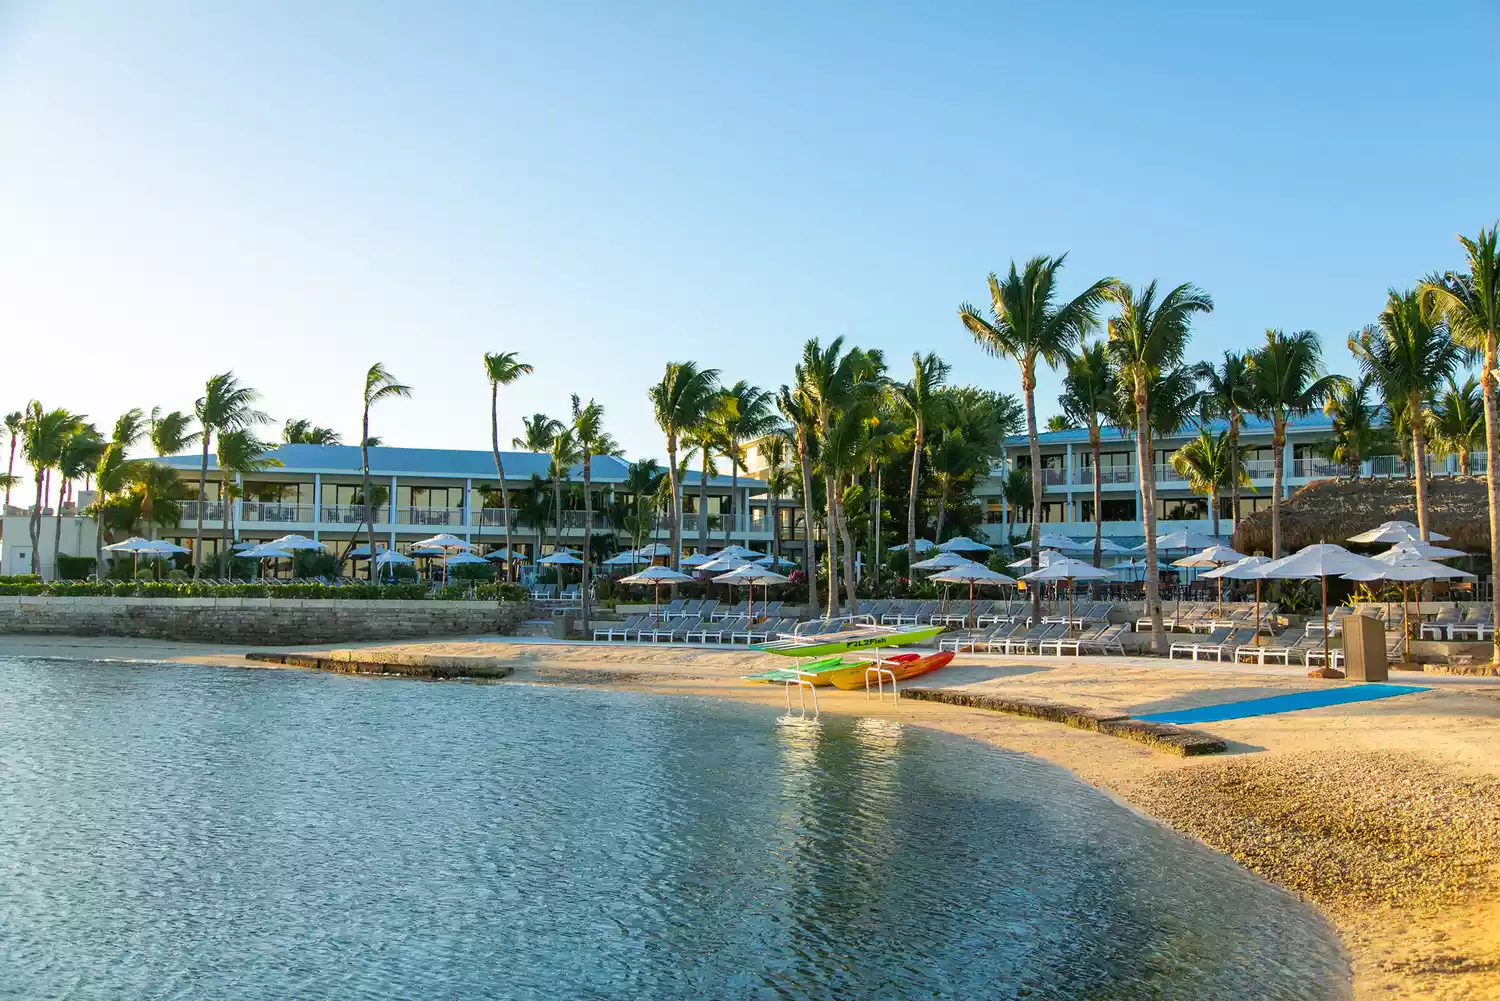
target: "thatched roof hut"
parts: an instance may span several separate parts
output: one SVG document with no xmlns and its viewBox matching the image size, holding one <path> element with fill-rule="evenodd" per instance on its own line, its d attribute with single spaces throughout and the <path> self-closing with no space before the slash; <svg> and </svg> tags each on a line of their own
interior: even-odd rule
<svg viewBox="0 0 1500 1001">
<path fill-rule="evenodd" d="M 1390 520 L 1417 521 L 1415 510 L 1415 483 L 1409 479 L 1329 480 L 1313 482 L 1292 495 L 1281 507 L 1282 547 L 1287 553 L 1318 542 L 1343 542 L 1350 536 Z M 1487 482 L 1483 477 L 1443 477 L 1428 481 L 1432 529 L 1452 538 L 1450 545 L 1477 555 L 1490 552 Z M 1242 519 L 1235 535 L 1235 548 L 1244 553 L 1271 552 L 1271 511 L 1264 509 Z"/>
</svg>

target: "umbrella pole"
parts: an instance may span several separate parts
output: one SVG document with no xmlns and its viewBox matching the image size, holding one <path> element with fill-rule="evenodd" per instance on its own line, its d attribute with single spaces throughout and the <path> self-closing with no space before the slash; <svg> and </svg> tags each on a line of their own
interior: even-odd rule
<svg viewBox="0 0 1500 1001">
<path fill-rule="evenodd" d="M 1257 636 L 1259 638 L 1261 625 L 1260 612 L 1261 582 L 1257 578 L 1255 585 L 1255 617 Z"/>
<path fill-rule="evenodd" d="M 1322 589 L 1324 648 L 1324 668 L 1331 668 L 1331 662 L 1329 658 L 1329 633 L 1327 599 L 1327 575 L 1320 577 Z"/>
<path fill-rule="evenodd" d="M 1072 578 L 1065 580 L 1068 587 L 1068 621 L 1067 625 L 1068 633 L 1068 637 L 1071 639 L 1073 635 L 1073 603 Z"/>
<path fill-rule="evenodd" d="M 1409 664 L 1411 661 L 1409 649 L 1409 625 L 1407 607 L 1407 592 L 1406 585 L 1403 581 L 1402 587 L 1403 601 L 1403 653 L 1405 663 Z"/>
<path fill-rule="evenodd" d="M 973 618 L 972 608 L 974 589 L 974 583 L 970 580 L 969 600 L 965 623 L 965 628 L 970 628 L 970 623 Z"/>
</svg>

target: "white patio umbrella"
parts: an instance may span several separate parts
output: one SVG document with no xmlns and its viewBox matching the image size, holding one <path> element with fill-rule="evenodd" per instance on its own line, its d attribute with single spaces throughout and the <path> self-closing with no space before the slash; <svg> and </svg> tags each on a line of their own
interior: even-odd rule
<svg viewBox="0 0 1500 1001">
<path fill-rule="evenodd" d="M 603 566 L 634 566 L 647 564 L 651 560 L 633 551 L 626 551 L 602 561 Z"/>
<path fill-rule="evenodd" d="M 1044 567 L 1055 561 L 1067 558 L 1060 552 L 1053 550 L 1045 550 L 1038 555 L 1039 566 Z M 1031 566 L 1031 558 L 1027 557 L 1009 564 L 1009 568 L 1026 568 Z"/>
<path fill-rule="evenodd" d="M 747 562 L 729 572 L 713 578 L 713 582 L 722 583 L 732 586 L 736 584 L 746 584 L 748 591 L 747 618 L 752 624 L 756 621 L 753 612 L 753 587 L 756 583 L 766 587 L 773 583 L 786 583 L 790 578 L 760 566 L 753 562 Z"/>
<path fill-rule="evenodd" d="M 735 569 L 748 563 L 744 558 L 733 555 L 726 556 L 722 555 L 715 555 L 704 561 L 697 563 L 695 569 L 701 572 L 709 572 L 720 573 Z"/>
<path fill-rule="evenodd" d="M 444 533 L 416 542 L 412 544 L 412 549 L 423 548 L 445 550 L 472 550 L 474 546 L 462 539 L 448 533 Z"/>
<path fill-rule="evenodd" d="M 1442 579 L 1473 578 L 1474 574 L 1426 560 L 1415 559 L 1405 560 L 1387 557 L 1391 554 L 1383 554 L 1372 559 L 1388 566 L 1383 575 L 1384 579 L 1400 583 L 1403 601 L 1403 658 L 1410 663 L 1407 582 L 1418 582 Z"/>
<path fill-rule="evenodd" d="M 1220 540 L 1213 536 L 1194 530 L 1182 530 L 1159 536 L 1157 540 L 1157 550 L 1177 550 L 1194 551 L 1220 545 Z M 1144 542 L 1131 551 L 1138 553 L 1144 553 L 1146 549 Z"/>
<path fill-rule="evenodd" d="M 939 545 L 938 549 L 944 552 L 954 552 L 958 553 L 971 552 L 993 552 L 993 547 L 964 536 L 960 536 L 948 540 Z"/>
<path fill-rule="evenodd" d="M 274 540 L 273 544 L 289 550 L 322 550 L 327 549 L 323 543 L 298 534 L 290 534 Z"/>
<path fill-rule="evenodd" d="M 1410 521 L 1392 520 L 1383 523 L 1375 528 L 1348 538 L 1347 541 L 1363 544 L 1388 543 L 1396 543 L 1412 541 L 1422 541 L 1419 527 Z M 1429 530 L 1428 541 L 1449 541 L 1451 537 Z"/>
<path fill-rule="evenodd" d="M 526 561 L 526 557 L 520 553 L 514 553 L 509 549 L 505 547 L 501 547 L 486 554 L 484 558 L 488 560 L 497 561 Z"/>
<path fill-rule="evenodd" d="M 130 553 L 133 557 L 132 579 L 136 579 L 138 575 L 138 568 L 139 556 L 143 552 L 153 555 L 162 551 L 155 548 L 156 540 L 150 540 L 140 537 L 132 537 L 120 542 L 103 547 L 104 551 L 124 553 Z"/>
<path fill-rule="evenodd" d="M 1052 561 L 1046 566 L 1021 576 L 1020 580 L 1041 582 L 1046 581 L 1068 581 L 1068 633 L 1071 638 L 1073 628 L 1072 619 L 1073 601 L 1072 580 L 1105 580 L 1116 579 L 1111 571 L 1095 567 L 1090 563 L 1075 559 L 1063 558 Z"/>
<path fill-rule="evenodd" d="M 411 565 L 416 561 L 409 556 L 396 551 L 388 550 L 380 550 L 375 559 L 375 566 L 380 567 L 391 565 Z M 376 577 L 380 576 L 377 571 Z"/>
<path fill-rule="evenodd" d="M 1105 538 L 1100 540 L 1100 546 L 1101 554 L 1112 555 L 1126 554 L 1132 552 L 1129 548 L 1122 546 L 1110 539 Z M 1091 544 L 1083 544 L 1083 548 L 1088 551 L 1092 550 Z"/>
<path fill-rule="evenodd" d="M 251 558 L 261 561 L 268 559 L 292 559 L 293 551 L 282 547 L 274 543 L 267 543 L 235 554 L 236 558 Z M 259 565 L 260 579 L 264 579 L 264 564 L 262 561 Z"/>
<path fill-rule="evenodd" d="M 1206 578 L 1249 580 L 1255 580 L 1255 621 L 1257 625 L 1257 640 L 1259 636 L 1259 625 L 1260 619 L 1259 611 L 1261 600 L 1261 583 L 1263 579 L 1255 570 L 1272 561 L 1266 556 L 1248 556 L 1237 562 L 1204 572 L 1202 576 Z"/>
<path fill-rule="evenodd" d="M 539 566 L 552 566 L 556 567 L 569 566 L 583 566 L 582 560 L 565 549 L 560 549 L 536 561 Z M 580 585 L 583 580 L 583 575 L 581 570 L 580 575 Z M 560 584 L 562 570 L 558 569 Z"/>
<path fill-rule="evenodd" d="M 717 557 L 734 556 L 749 560 L 757 559 L 765 555 L 762 553 L 739 544 L 735 544 L 726 547 L 713 554 Z"/>
<path fill-rule="evenodd" d="M 694 553 L 680 559 L 680 566 L 690 568 L 696 568 L 713 561 L 716 557 L 710 555 L 706 553 Z"/>
<path fill-rule="evenodd" d="M 796 568 L 800 565 L 794 561 L 785 557 L 775 556 L 765 556 L 758 559 L 751 561 L 759 565 L 769 567 Z"/>
<path fill-rule="evenodd" d="M 997 586 L 1016 583 L 1015 579 L 988 568 L 978 563 L 971 562 L 964 565 L 946 569 L 928 579 L 944 583 L 965 583 L 969 584 L 968 606 L 965 619 L 966 628 L 974 617 L 972 605 L 975 585 Z"/>
<path fill-rule="evenodd" d="M 467 552 L 461 552 L 446 558 L 444 561 L 445 566 L 478 565 L 487 565 L 488 561 L 483 557 Z"/>
<path fill-rule="evenodd" d="M 1395 556 L 1403 560 L 1417 559 L 1426 560 L 1441 560 L 1452 559 L 1467 555 L 1464 551 L 1438 546 L 1418 540 L 1396 542 L 1390 549 L 1386 550 L 1374 557 Z"/>
<path fill-rule="evenodd" d="M 1213 569 L 1238 563 L 1247 557 L 1223 545 L 1215 545 L 1185 558 L 1173 562 L 1173 566 L 1189 568 Z M 1222 615 L 1223 582 L 1219 578 L 1218 611 Z"/>
<path fill-rule="evenodd" d="M 672 556 L 672 551 L 670 547 L 661 543 L 651 543 L 637 550 L 640 555 L 649 559 L 662 558 L 666 558 Z"/>
<path fill-rule="evenodd" d="M 1352 580 L 1367 581 L 1380 579 L 1385 565 L 1369 558 L 1357 555 L 1338 545 L 1325 543 L 1308 546 L 1294 554 L 1264 564 L 1255 569 L 1256 574 L 1264 579 L 1320 579 L 1322 593 L 1324 637 L 1324 666 L 1331 666 L 1328 653 L 1329 641 L 1328 632 L 1327 577 L 1334 576 Z"/>
<path fill-rule="evenodd" d="M 935 544 L 929 540 L 920 538 L 915 541 L 915 551 L 920 554 L 936 548 Z M 907 549 L 907 543 L 903 543 L 889 547 L 888 551 L 893 552 L 905 552 Z"/>
<path fill-rule="evenodd" d="M 960 567 L 972 562 L 969 558 L 960 555 L 954 552 L 942 552 L 936 556 L 911 564 L 909 569 L 916 570 L 940 570 Z"/>
<path fill-rule="evenodd" d="M 668 567 L 660 566 L 650 566 L 640 572 L 620 579 L 622 584 L 648 584 L 654 586 L 656 593 L 656 604 L 659 611 L 660 605 L 660 585 L 665 584 L 672 584 L 690 582 L 693 578 L 689 575 L 681 573 Z"/>
<path fill-rule="evenodd" d="M 1054 533 L 1045 533 L 1040 536 L 1040 547 L 1045 550 L 1049 549 L 1063 552 L 1080 550 L 1081 544 L 1071 538 Z M 1016 544 L 1016 547 L 1029 549 L 1032 542 L 1028 539 Z M 1089 548 L 1093 548 L 1090 543 Z"/>
</svg>

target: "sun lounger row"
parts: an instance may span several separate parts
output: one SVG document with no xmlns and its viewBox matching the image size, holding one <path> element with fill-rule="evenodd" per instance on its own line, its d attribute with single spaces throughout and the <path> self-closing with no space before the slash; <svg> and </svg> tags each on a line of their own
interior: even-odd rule
<svg viewBox="0 0 1500 1001">
<path fill-rule="evenodd" d="M 1169 647 L 1169 659 L 1176 658 L 1178 654 L 1191 655 L 1192 660 L 1206 659 L 1211 655 L 1215 661 L 1224 661 L 1226 654 L 1234 656 L 1239 647 L 1253 643 L 1258 631 L 1254 626 L 1237 629 L 1223 627 L 1215 629 L 1201 639 L 1197 638 L 1175 642 Z"/>
<path fill-rule="evenodd" d="M 1435 618 L 1421 624 L 1418 637 L 1425 639 L 1448 640 L 1469 639 L 1480 641 L 1494 637 L 1495 629 L 1491 604 L 1471 604 L 1466 611 L 1457 606 L 1442 609 Z"/>
<path fill-rule="evenodd" d="M 1169 631 L 1203 632 L 1208 633 L 1225 628 L 1231 629 L 1253 627 L 1258 624 L 1264 628 L 1271 623 L 1279 610 L 1275 603 L 1263 603 L 1259 605 L 1260 621 L 1256 621 L 1256 604 L 1243 602 L 1219 604 L 1215 601 L 1202 602 L 1185 602 L 1180 605 L 1164 606 L 1162 610 L 1164 628 Z M 1150 616 L 1142 616 L 1136 620 L 1136 631 L 1149 631 L 1152 625 Z"/>
<path fill-rule="evenodd" d="M 566 586 L 560 593 L 556 584 L 543 584 L 532 588 L 530 595 L 532 600 L 545 601 L 582 602 L 582 585 L 575 583 Z"/>
<path fill-rule="evenodd" d="M 600 624 L 593 631 L 593 639 L 609 641 L 619 640 L 645 642 L 764 642 L 791 631 L 797 624 L 794 619 L 782 618 L 752 624 L 743 616 L 714 621 L 706 620 L 701 615 L 667 618 L 662 615 L 641 614 L 628 617 L 623 623 Z"/>
</svg>

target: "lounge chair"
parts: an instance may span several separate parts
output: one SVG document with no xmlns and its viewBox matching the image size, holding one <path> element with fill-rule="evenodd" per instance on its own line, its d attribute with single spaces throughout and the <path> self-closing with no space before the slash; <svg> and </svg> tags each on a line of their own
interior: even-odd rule
<svg viewBox="0 0 1500 1001">
<path fill-rule="evenodd" d="M 675 598 L 666 607 L 659 612 L 659 615 L 664 618 L 673 618 L 681 615 L 686 602 L 684 598 Z"/>
<path fill-rule="evenodd" d="M 768 619 L 760 624 L 749 624 L 731 633 L 730 638 L 731 643 L 743 640 L 748 644 L 767 642 L 780 633 L 790 631 L 794 624 L 793 620 L 787 619 Z"/>
<path fill-rule="evenodd" d="M 611 641 L 617 636 L 623 639 L 627 639 L 631 630 L 639 627 L 642 622 L 648 617 L 644 615 L 634 615 L 627 618 L 623 624 L 609 624 L 596 626 L 593 631 L 593 638 L 596 642 L 602 638 L 607 641 Z"/>
<path fill-rule="evenodd" d="M 1066 628 L 1065 624 L 1053 623 L 1036 625 L 1007 637 L 1004 643 L 1004 652 L 1008 654 L 1023 654 L 1035 651 L 1041 642 L 1062 635 Z"/>
<path fill-rule="evenodd" d="M 1479 642 L 1493 635 L 1495 630 L 1489 605 L 1480 605 L 1472 608 L 1463 621 L 1448 626 L 1449 637 L 1454 640 L 1470 637 Z"/>
<path fill-rule="evenodd" d="M 533 588 L 530 595 L 533 600 L 545 601 L 554 599 L 557 592 L 557 585 L 553 584 L 545 584 L 537 587 Z"/>
<path fill-rule="evenodd" d="M 695 614 L 675 620 L 662 628 L 655 631 L 652 638 L 657 641 L 665 640 L 669 642 L 685 642 L 689 634 L 699 631 L 705 623 L 701 616 Z"/>
<path fill-rule="evenodd" d="M 1456 605 L 1440 610 L 1434 619 L 1420 623 L 1419 638 L 1424 639 L 1444 640 L 1452 638 L 1451 627 L 1462 623 L 1462 611 Z"/>
<path fill-rule="evenodd" d="M 1074 629 L 1074 637 L 1069 637 L 1065 634 L 1050 637 L 1041 641 L 1037 645 L 1037 652 L 1043 655 L 1047 654 L 1049 646 L 1057 657 L 1062 655 L 1064 645 L 1071 645 L 1076 654 L 1078 642 L 1094 639 L 1102 633 L 1105 628 L 1102 624 L 1088 627 L 1080 631 Z"/>
<path fill-rule="evenodd" d="M 1235 649 L 1234 656 L 1236 662 L 1264 664 L 1271 658 L 1279 658 L 1281 663 L 1289 664 L 1291 655 L 1297 648 L 1299 640 L 1306 638 L 1305 631 L 1296 628 L 1286 630 L 1279 636 L 1264 644 L 1258 644 L 1252 641 L 1242 644 Z"/>
<path fill-rule="evenodd" d="M 710 622 L 705 620 L 701 628 L 688 633 L 684 638 L 691 643 L 695 635 L 700 642 L 706 643 L 710 641 L 721 643 L 728 642 L 727 637 L 731 637 L 734 631 L 747 627 L 747 620 L 745 616 L 741 615 Z"/>
<path fill-rule="evenodd" d="M 1062 647 L 1072 643 L 1074 653 L 1080 655 L 1086 652 L 1097 652 L 1101 654 L 1117 651 L 1119 656 L 1124 656 L 1125 652 L 1122 637 L 1130 628 L 1128 624 L 1109 624 L 1095 637 L 1082 640 L 1066 641 L 1058 648 L 1061 655 Z"/>
<path fill-rule="evenodd" d="M 987 647 L 997 631 L 1001 628 L 1001 624 L 995 623 L 986 627 L 964 631 L 954 634 L 947 635 L 940 639 L 938 645 L 939 650 L 951 650 L 956 653 L 964 650 L 975 651 L 982 645 Z"/>
<path fill-rule="evenodd" d="M 1211 652 L 1215 661 L 1224 662 L 1226 651 L 1233 657 L 1238 649 L 1255 638 L 1256 632 L 1253 627 L 1242 627 L 1242 628 L 1230 630 L 1227 636 L 1215 643 L 1211 641 L 1195 644 L 1193 659 L 1206 658 Z"/>
<path fill-rule="evenodd" d="M 1324 649 L 1321 632 L 1316 637 L 1317 643 L 1302 649 L 1303 665 L 1310 667 L 1316 664 L 1323 667 L 1324 661 Z M 1344 660 L 1344 652 L 1341 648 L 1329 647 L 1328 651 L 1330 664 L 1326 665 L 1341 670 Z"/>
</svg>

